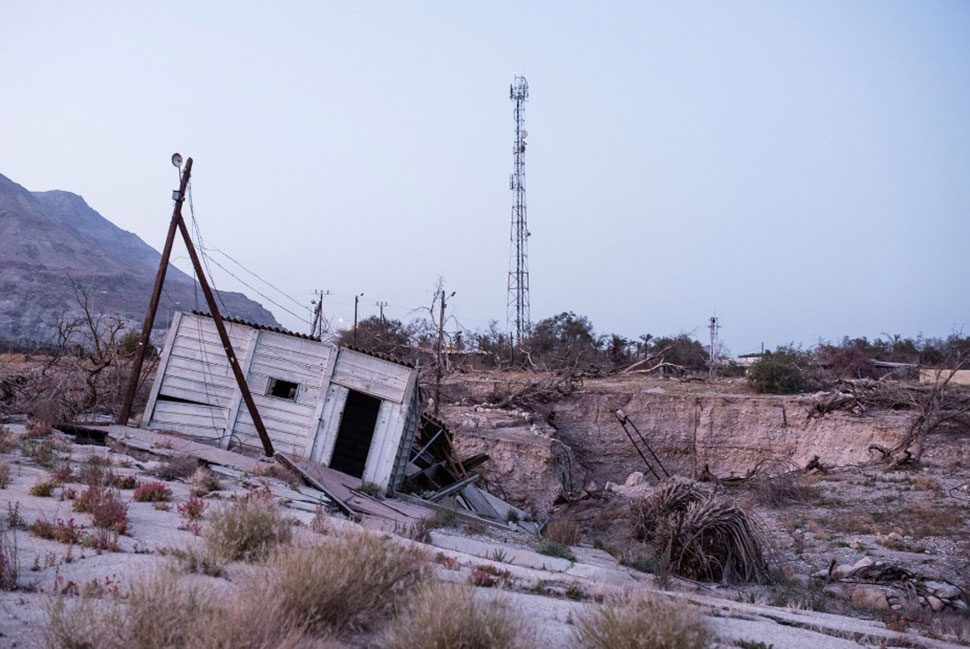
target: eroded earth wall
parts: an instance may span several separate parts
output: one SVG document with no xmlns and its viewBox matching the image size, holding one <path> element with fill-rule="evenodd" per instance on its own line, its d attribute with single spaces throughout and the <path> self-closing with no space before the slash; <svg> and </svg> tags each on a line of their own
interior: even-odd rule
<svg viewBox="0 0 970 649">
<path fill-rule="evenodd" d="M 578 496 L 586 488 L 601 488 L 609 481 L 621 483 L 634 471 L 649 473 L 613 413 L 620 409 L 635 423 L 671 474 L 698 476 L 706 464 L 717 477 L 739 476 L 765 462 L 775 470 L 803 467 L 817 455 L 823 465 L 838 466 L 864 463 L 871 459 L 869 445 L 893 446 L 911 425 L 913 414 L 905 412 L 881 411 L 861 415 L 839 412 L 811 418 L 812 396 L 771 396 L 714 392 L 708 384 L 689 389 L 674 381 L 605 379 L 586 382 L 580 391 L 529 412 L 484 408 L 480 406 L 454 406 L 446 408 L 445 417 L 455 432 L 455 445 L 463 458 L 483 451 L 493 458 L 480 469 L 490 490 L 514 503 L 534 511 L 539 518 L 548 514 L 557 498 Z M 466 399 L 475 400 L 474 391 L 466 391 Z"/>
</svg>

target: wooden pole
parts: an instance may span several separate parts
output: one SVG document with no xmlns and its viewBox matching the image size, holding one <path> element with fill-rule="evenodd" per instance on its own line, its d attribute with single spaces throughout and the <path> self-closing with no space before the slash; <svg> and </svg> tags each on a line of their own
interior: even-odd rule
<svg viewBox="0 0 970 649">
<path fill-rule="evenodd" d="M 444 333 L 443 331 L 446 302 L 445 292 L 442 288 L 441 296 L 437 346 L 437 358 L 435 379 L 435 389 L 434 412 L 436 416 L 439 414 L 440 400 L 440 386 L 442 378 L 443 350 L 443 345 Z"/>
<path fill-rule="evenodd" d="M 270 457 L 274 455 L 273 445 L 267 433 L 247 385 L 243 372 L 239 365 L 213 293 L 210 288 L 203 269 L 183 219 L 179 213 L 177 223 L 185 244 L 218 332 L 227 357 L 240 390 L 263 446 L 266 456 Z"/>
<path fill-rule="evenodd" d="M 146 352 L 150 343 L 150 338 L 169 262 L 178 222 L 181 218 L 181 210 L 190 176 L 193 162 L 192 158 L 188 158 L 184 170 L 181 175 L 181 180 L 170 224 L 155 280 L 148 308 L 143 325 L 141 337 L 138 344 L 116 423 L 123 425 L 127 425 L 131 412 Z"/>
</svg>

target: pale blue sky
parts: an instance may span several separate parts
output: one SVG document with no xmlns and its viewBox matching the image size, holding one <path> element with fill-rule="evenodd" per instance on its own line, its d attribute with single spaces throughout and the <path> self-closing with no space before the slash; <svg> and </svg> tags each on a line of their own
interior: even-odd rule
<svg viewBox="0 0 970 649">
<path fill-rule="evenodd" d="M 706 319 L 716 307 L 725 343 L 736 354 L 791 341 L 890 333 L 940 335 L 967 328 L 970 311 L 970 2 L 853 2 L 357 3 L 289 2 L 43 3 L 2 0 L 0 4 L 0 172 L 31 189 L 65 189 L 79 193 L 103 215 L 161 248 L 177 176 L 167 160 L 174 150 L 195 158 L 194 200 L 199 223 L 209 242 L 303 301 L 318 287 L 336 293 L 324 303 L 329 316 L 350 317 L 354 293 L 364 291 L 363 315 L 376 313 L 375 301 L 389 301 L 388 316 L 401 317 L 426 302 L 438 274 L 457 295 L 449 302 L 460 322 L 471 329 L 505 317 L 513 124 L 507 85 L 516 71 L 530 79 L 527 164 L 533 321 L 566 309 L 587 315 L 601 332 L 705 335 Z M 284 325 L 305 330 L 306 325 L 267 303 Z M 215 267 L 218 287 L 239 287 Z"/>
</svg>

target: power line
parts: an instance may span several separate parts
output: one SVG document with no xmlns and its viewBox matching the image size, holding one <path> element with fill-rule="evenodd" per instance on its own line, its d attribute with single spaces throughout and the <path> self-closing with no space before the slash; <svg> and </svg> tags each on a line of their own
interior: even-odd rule
<svg viewBox="0 0 970 649">
<path fill-rule="evenodd" d="M 312 326 L 313 323 L 309 320 L 287 308 L 266 295 L 250 284 L 243 280 L 214 259 L 210 259 L 213 263 L 239 282 L 259 295 L 263 298 L 284 311 L 305 323 Z"/>
<path fill-rule="evenodd" d="M 229 255 L 220 249 L 216 248 L 205 248 L 208 250 L 219 253 L 234 263 L 248 273 L 290 300 L 299 307 L 309 310 L 304 304 L 284 291 L 263 278 L 259 275 L 245 266 L 240 262 Z"/>
</svg>

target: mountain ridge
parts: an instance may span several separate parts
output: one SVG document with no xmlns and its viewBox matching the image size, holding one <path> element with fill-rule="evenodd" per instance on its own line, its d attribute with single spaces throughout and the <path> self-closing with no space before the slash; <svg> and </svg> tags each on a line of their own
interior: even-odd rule
<svg viewBox="0 0 970 649">
<path fill-rule="evenodd" d="M 0 173 L 0 343 L 17 346 L 48 343 L 56 336 L 58 320 L 79 311 L 74 284 L 87 292 L 96 311 L 121 317 L 131 326 L 139 327 L 144 317 L 161 254 L 134 233 L 122 229 L 88 205 L 82 196 L 65 190 L 31 191 Z M 174 310 L 207 309 L 195 279 L 169 264 L 155 327 L 167 326 Z M 280 326 L 271 312 L 239 292 L 219 291 L 220 304 L 230 316 L 269 326 Z"/>
</svg>

